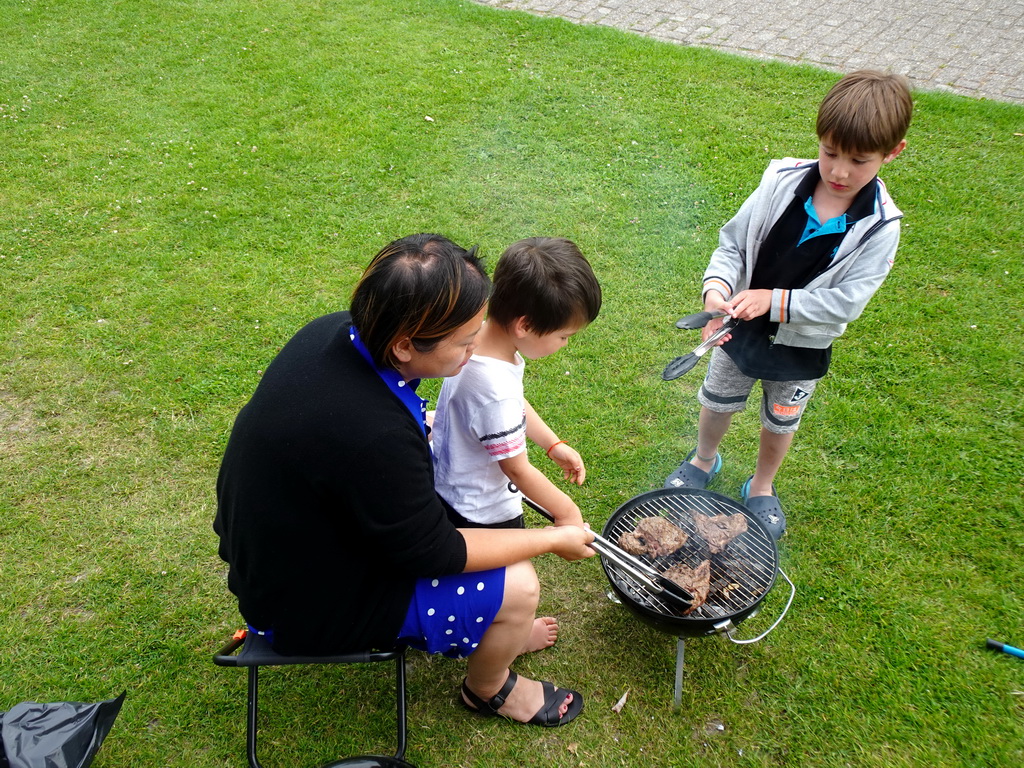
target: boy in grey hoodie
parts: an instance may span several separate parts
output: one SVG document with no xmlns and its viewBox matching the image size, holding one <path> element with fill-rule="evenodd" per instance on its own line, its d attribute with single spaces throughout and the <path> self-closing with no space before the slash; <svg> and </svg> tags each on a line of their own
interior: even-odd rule
<svg viewBox="0 0 1024 768">
<path fill-rule="evenodd" d="M 708 322 L 702 333 L 704 340 L 717 331 L 727 317 L 743 321 L 718 343 L 697 397 L 701 404 L 696 447 L 666 480 L 666 487 L 705 488 L 723 466 L 718 449 L 735 413 L 743 410 L 755 380 L 762 381 L 761 433 L 755 473 L 741 487 L 741 499 L 776 539 L 785 531 L 786 519 L 773 483 L 814 389 L 829 367 L 832 342 L 859 316 L 892 267 L 902 217 L 876 173 L 904 150 L 913 102 L 905 77 L 864 69 L 845 76 L 830 90 L 819 108 L 816 128 L 820 143 L 818 161 L 786 159 L 771 161 L 758 187 L 724 227 L 703 279 L 704 310 L 725 314 Z"/>
</svg>

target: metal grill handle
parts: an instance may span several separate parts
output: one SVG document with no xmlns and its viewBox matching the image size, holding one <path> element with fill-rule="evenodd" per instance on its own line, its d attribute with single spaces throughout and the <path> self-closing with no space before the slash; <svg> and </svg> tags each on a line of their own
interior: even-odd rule
<svg viewBox="0 0 1024 768">
<path fill-rule="evenodd" d="M 780 567 L 777 571 L 791 587 L 791 592 L 784 608 L 779 616 L 771 626 L 761 634 L 751 639 L 736 639 L 733 635 L 735 628 L 731 621 L 724 622 L 721 626 L 721 633 L 725 634 L 732 643 L 740 645 L 751 644 L 760 641 L 776 628 L 786 615 L 794 599 L 796 591 L 796 587 Z"/>
</svg>

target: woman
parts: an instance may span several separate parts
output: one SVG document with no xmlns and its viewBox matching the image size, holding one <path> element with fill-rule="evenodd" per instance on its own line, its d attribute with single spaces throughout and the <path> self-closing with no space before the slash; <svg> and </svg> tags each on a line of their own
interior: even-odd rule
<svg viewBox="0 0 1024 768">
<path fill-rule="evenodd" d="M 376 255 L 354 291 L 350 310 L 318 318 L 299 331 L 268 367 L 253 396 L 236 418 L 217 482 L 218 510 L 214 527 L 220 538 L 220 555 L 229 565 L 228 583 L 250 628 L 268 635 L 273 648 L 283 654 L 328 654 L 403 643 L 435 653 L 470 659 L 461 697 L 470 710 L 553 727 L 571 721 L 584 705 L 579 693 L 518 677 L 508 669 L 513 659 L 530 646 L 540 588 L 527 560 L 550 551 L 570 561 L 592 556 L 590 532 L 575 526 L 517 531 L 455 528 L 433 486 L 433 466 L 424 419 L 425 403 L 414 392 L 421 378 L 457 375 L 472 353 L 491 286 L 476 256 L 438 235 L 419 234 L 393 242 Z"/>
</svg>

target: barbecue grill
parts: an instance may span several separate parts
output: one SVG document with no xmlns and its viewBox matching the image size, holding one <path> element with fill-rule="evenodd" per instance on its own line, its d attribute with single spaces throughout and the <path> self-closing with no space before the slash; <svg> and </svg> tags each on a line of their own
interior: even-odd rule
<svg viewBox="0 0 1024 768">
<path fill-rule="evenodd" d="M 609 519 L 603 529 L 603 537 L 616 543 L 623 534 L 632 532 L 643 517 L 661 516 L 687 533 L 690 538 L 682 548 L 666 556 L 641 558 L 659 572 L 681 564 L 693 569 L 705 559 L 711 562 L 711 583 L 706 602 L 692 610 L 653 591 L 647 585 L 609 558 L 602 556 L 601 563 L 616 598 L 641 620 L 659 630 L 677 636 L 675 703 L 679 707 L 686 638 L 722 633 L 737 645 L 757 642 L 774 629 L 786 614 L 795 595 L 795 586 L 780 569 L 777 545 L 762 523 L 741 504 L 723 495 L 704 490 L 664 488 L 642 494 L 625 503 Z M 762 602 L 774 585 L 778 574 L 791 586 L 791 594 L 781 614 L 768 630 L 753 639 L 736 639 L 733 633 L 739 623 L 757 613 Z M 741 515 L 746 519 L 747 530 L 732 540 L 721 552 L 713 554 L 694 523 L 694 515 Z"/>
</svg>

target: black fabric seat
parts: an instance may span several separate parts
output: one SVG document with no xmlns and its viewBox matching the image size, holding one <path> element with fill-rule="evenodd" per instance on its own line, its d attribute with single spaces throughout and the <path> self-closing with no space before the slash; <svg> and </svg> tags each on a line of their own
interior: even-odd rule
<svg viewBox="0 0 1024 768">
<path fill-rule="evenodd" d="M 402 647 L 384 651 L 368 651 L 332 656 L 286 656 L 276 653 L 262 636 L 241 629 L 212 659 L 219 666 L 248 668 L 247 723 L 247 754 L 250 768 L 263 768 L 257 757 L 259 667 L 266 666 L 325 664 L 357 664 L 395 661 L 396 691 L 397 750 L 394 756 L 369 755 L 347 758 L 327 764 L 322 768 L 416 768 L 403 760 L 407 738 L 405 663 L 406 648 Z"/>
</svg>

